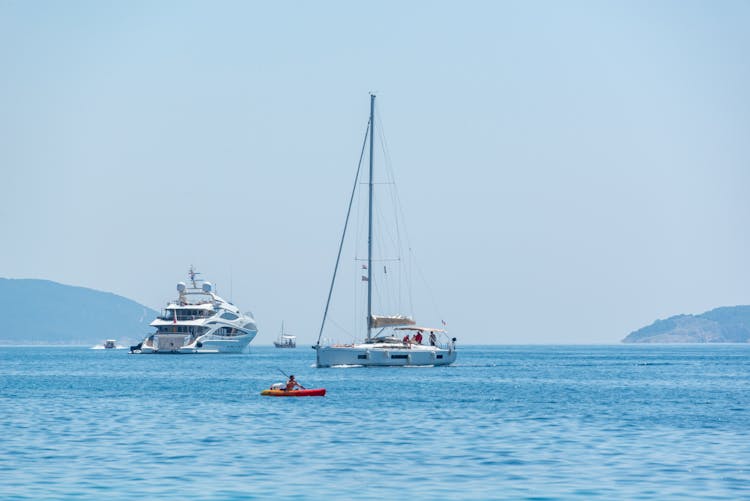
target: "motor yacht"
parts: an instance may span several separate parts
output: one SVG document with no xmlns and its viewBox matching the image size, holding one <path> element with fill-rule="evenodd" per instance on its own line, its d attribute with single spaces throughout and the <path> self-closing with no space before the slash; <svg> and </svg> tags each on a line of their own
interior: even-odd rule
<svg viewBox="0 0 750 501">
<path fill-rule="evenodd" d="M 190 286 L 183 282 L 177 284 L 178 298 L 169 302 L 161 314 L 150 325 L 156 329 L 140 343 L 131 347 L 131 353 L 144 354 L 244 353 L 257 333 L 257 325 L 251 312 L 242 313 L 236 306 L 217 295 L 212 284 L 196 278 L 198 274 L 191 265 L 189 273 Z"/>
</svg>

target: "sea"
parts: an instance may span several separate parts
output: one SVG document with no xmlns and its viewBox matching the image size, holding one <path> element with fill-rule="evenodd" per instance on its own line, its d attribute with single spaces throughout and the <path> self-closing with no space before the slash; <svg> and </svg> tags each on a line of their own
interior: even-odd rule
<svg viewBox="0 0 750 501">
<path fill-rule="evenodd" d="M 248 355 L 129 355 L 126 350 L 94 350 L 87 347 L 0 347 L 0 500 L 194 499 L 199 500 L 267 499 L 502 499 L 523 500 L 608 499 L 701 499 L 724 500 L 750 499 L 750 345 L 459 346 L 458 363 L 444 368 L 315 368 L 312 348 L 280 349 L 253 344 Z M 278 398 L 260 396 L 260 391 L 286 379 L 282 373 L 293 374 L 306 388 L 326 387 L 326 397 Z"/>
</svg>

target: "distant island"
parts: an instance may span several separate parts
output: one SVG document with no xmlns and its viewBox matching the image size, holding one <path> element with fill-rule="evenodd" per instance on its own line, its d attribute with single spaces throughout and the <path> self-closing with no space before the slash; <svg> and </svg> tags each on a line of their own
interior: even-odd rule
<svg viewBox="0 0 750 501">
<path fill-rule="evenodd" d="M 622 342 L 627 343 L 745 343 L 750 342 L 750 306 L 734 306 L 732 307 L 720 307 L 698 315 L 676 315 L 663 320 L 658 320 L 648 326 L 630 333 Z"/>
<path fill-rule="evenodd" d="M 150 330 L 149 323 L 156 317 L 157 312 L 132 300 L 114 294 L 81 287 L 70 286 L 46 280 L 30 279 L 10 279 L 0 278 L 0 303 L 6 306 L 0 337 L 0 345 L 25 345 L 46 344 L 91 345 L 100 344 L 106 339 L 114 339 L 124 345 L 132 341 L 139 340 Z"/>
</svg>

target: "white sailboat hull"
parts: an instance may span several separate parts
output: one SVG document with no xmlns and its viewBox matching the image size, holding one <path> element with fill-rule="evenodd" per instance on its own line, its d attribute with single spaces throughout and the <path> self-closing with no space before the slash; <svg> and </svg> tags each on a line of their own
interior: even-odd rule
<svg viewBox="0 0 750 501">
<path fill-rule="evenodd" d="M 322 346 L 317 348 L 317 367 L 349 366 L 435 366 L 448 365 L 456 361 L 456 350 L 430 346 L 415 346 L 409 347 L 403 346 L 363 344 L 356 344 L 352 345 L 342 345 Z"/>
</svg>

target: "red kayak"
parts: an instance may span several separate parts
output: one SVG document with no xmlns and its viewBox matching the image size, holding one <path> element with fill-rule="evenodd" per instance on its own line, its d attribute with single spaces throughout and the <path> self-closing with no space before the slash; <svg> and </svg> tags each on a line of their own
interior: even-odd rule
<svg viewBox="0 0 750 501">
<path fill-rule="evenodd" d="M 286 397 L 293 397 L 316 396 L 325 396 L 326 390 L 325 388 L 318 388 L 314 389 L 299 389 L 295 390 L 273 389 L 267 389 L 262 391 L 261 395 L 265 396 Z"/>
</svg>

